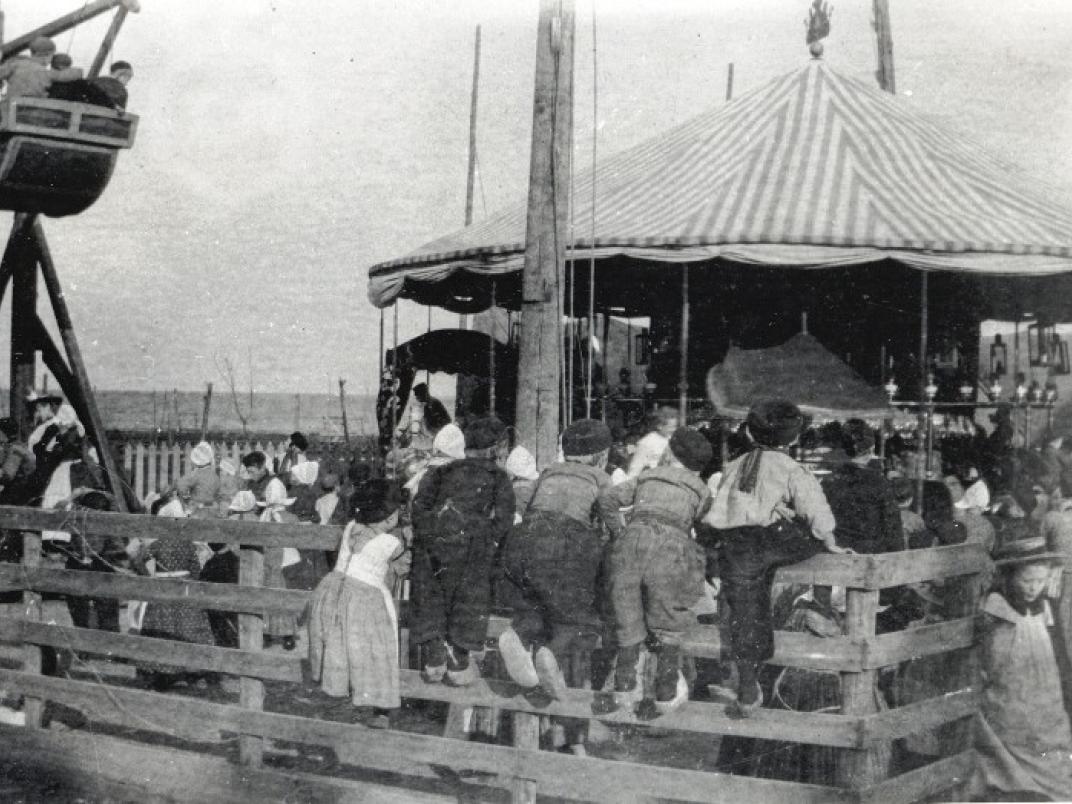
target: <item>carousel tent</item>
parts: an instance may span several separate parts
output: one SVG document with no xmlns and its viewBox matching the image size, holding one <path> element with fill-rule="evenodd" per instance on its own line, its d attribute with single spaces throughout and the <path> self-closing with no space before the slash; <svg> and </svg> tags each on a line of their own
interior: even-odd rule
<svg viewBox="0 0 1072 804">
<path fill-rule="evenodd" d="M 747 349 L 731 346 L 722 362 L 710 369 L 707 377 L 708 395 L 719 414 L 727 418 L 744 419 L 751 404 L 759 399 L 779 397 L 793 399 L 804 412 L 819 422 L 857 417 L 872 421 L 881 421 L 891 415 L 884 393 L 866 382 L 850 367 L 826 349 L 811 335 L 800 333 L 781 344 L 765 348 Z"/>
<path fill-rule="evenodd" d="M 818 59 L 804 67 L 598 164 L 597 215 L 592 239 L 592 174 L 579 170 L 575 180 L 574 233 L 567 259 L 599 261 L 599 272 L 613 274 L 606 286 L 615 298 L 603 301 L 642 314 L 638 282 L 648 283 L 660 263 L 698 263 L 791 268 L 843 268 L 890 261 L 926 271 L 963 272 L 983 282 L 986 297 L 1039 310 L 1046 304 L 1059 304 L 1072 264 L 1072 213 L 1055 200 L 1061 193 L 919 115 L 898 98 L 840 74 Z M 523 202 L 477 224 L 428 243 L 408 255 L 370 268 L 369 299 L 380 308 L 401 297 L 463 313 L 488 308 L 496 285 L 498 305 L 516 307 L 524 252 L 526 209 Z M 1001 318 L 1005 311 L 992 306 L 984 315 Z M 1036 283 L 1006 284 L 1036 277 Z"/>
</svg>

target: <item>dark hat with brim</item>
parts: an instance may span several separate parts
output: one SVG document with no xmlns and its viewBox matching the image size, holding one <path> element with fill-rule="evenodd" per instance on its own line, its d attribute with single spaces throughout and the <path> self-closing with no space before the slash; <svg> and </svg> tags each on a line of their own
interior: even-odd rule
<svg viewBox="0 0 1072 804">
<path fill-rule="evenodd" d="M 713 452 L 710 442 L 699 432 L 680 426 L 672 435 L 669 444 L 669 448 L 674 457 L 689 470 L 698 472 L 704 469 L 711 461 Z"/>
<path fill-rule="evenodd" d="M 562 434 L 562 451 L 565 456 L 574 456 L 593 455 L 611 447 L 612 443 L 612 436 L 609 427 L 602 422 L 591 419 L 581 419 L 570 424 Z"/>
<path fill-rule="evenodd" d="M 477 450 L 489 449 L 497 445 L 505 433 L 505 428 L 500 419 L 490 416 L 473 419 L 467 423 L 463 430 L 466 449 Z"/>
<path fill-rule="evenodd" d="M 1060 564 L 1064 562 L 1065 556 L 1050 549 L 1044 537 L 1038 536 L 1014 540 L 1002 546 L 995 554 L 995 565 L 999 567 L 1007 567 L 1025 564 L 1038 563 Z"/>
<path fill-rule="evenodd" d="M 752 407 L 747 418 L 748 431 L 759 445 L 773 448 L 789 445 L 799 436 L 806 422 L 804 415 L 796 405 L 785 399 L 763 400 Z"/>
<path fill-rule="evenodd" d="M 366 481 L 355 488 L 350 500 L 350 516 L 356 521 L 363 524 L 381 522 L 389 517 L 400 508 L 401 490 L 396 482 L 378 478 Z"/>
</svg>

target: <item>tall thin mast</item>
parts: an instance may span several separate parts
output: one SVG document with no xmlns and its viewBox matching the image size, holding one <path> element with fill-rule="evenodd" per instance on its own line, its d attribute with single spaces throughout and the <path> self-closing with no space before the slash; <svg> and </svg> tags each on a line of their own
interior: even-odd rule
<svg viewBox="0 0 1072 804">
<path fill-rule="evenodd" d="M 541 0 L 538 28 L 526 248 L 522 284 L 521 336 L 516 423 L 522 443 L 533 453 L 540 468 L 552 463 L 556 458 L 560 410 L 560 386 L 558 348 L 560 269 L 564 263 L 567 238 L 568 208 L 566 201 L 570 161 L 570 134 L 572 127 L 572 77 L 574 34 L 574 4 L 572 0 Z"/>
<path fill-rule="evenodd" d="M 473 209 L 477 152 L 476 151 L 476 130 L 478 107 L 481 28 L 478 24 L 475 31 L 473 78 L 472 85 L 469 130 L 469 149 L 468 154 L 466 198 L 464 216 L 464 225 L 469 226 L 473 219 Z M 460 317 L 460 327 L 468 330 L 468 315 L 463 313 Z"/>
<path fill-rule="evenodd" d="M 896 87 L 893 54 L 893 45 L 888 0 L 873 0 L 874 26 L 876 34 L 877 54 L 878 67 L 876 73 L 876 78 L 880 88 L 896 95 Z"/>
</svg>

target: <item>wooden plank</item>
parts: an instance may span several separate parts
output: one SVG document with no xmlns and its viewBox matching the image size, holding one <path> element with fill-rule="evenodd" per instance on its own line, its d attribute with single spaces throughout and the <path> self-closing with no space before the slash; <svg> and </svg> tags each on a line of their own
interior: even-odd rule
<svg viewBox="0 0 1072 804">
<path fill-rule="evenodd" d="M 300 682 L 302 677 L 301 657 L 272 655 L 259 651 L 249 651 L 139 636 L 16 620 L 0 621 L 0 638 L 25 641 L 37 645 L 102 654 L 110 657 L 175 665 L 190 670 L 209 671 L 281 681 Z"/>
<path fill-rule="evenodd" d="M 512 715 L 513 727 L 513 745 L 520 750 L 538 751 L 540 739 L 540 716 L 515 711 Z M 511 794 L 512 804 L 535 804 L 537 797 L 537 780 L 518 775 L 514 778 Z"/>
<path fill-rule="evenodd" d="M 881 635 L 867 641 L 863 666 L 870 669 L 894 665 L 910 659 L 944 653 L 972 645 L 975 633 L 976 617 L 970 616 L 944 622 L 926 625 L 905 630 Z"/>
<path fill-rule="evenodd" d="M 161 492 L 162 488 L 159 476 L 158 450 L 156 442 L 151 442 L 147 445 L 146 454 L 146 461 L 147 465 L 146 478 L 146 493 Z"/>
<path fill-rule="evenodd" d="M 616 803 L 642 796 L 689 801 L 759 801 L 788 804 L 855 801 L 851 792 L 829 787 L 558 754 L 402 732 L 370 730 L 361 726 L 244 709 L 190 698 L 51 677 L 36 676 L 0 669 L 0 685 L 86 710 L 110 712 L 110 722 L 122 722 L 142 731 L 152 723 L 185 724 L 189 728 L 259 735 L 267 738 L 333 747 L 340 761 L 364 767 L 414 773 L 423 765 L 451 767 L 455 772 L 472 770 L 536 780 L 543 795 Z"/>
<path fill-rule="evenodd" d="M 858 671 L 865 668 L 865 657 L 868 647 L 868 642 L 852 640 L 846 637 L 820 637 L 805 633 L 781 631 L 774 631 L 775 651 L 768 664 L 798 667 L 817 670 Z M 693 626 L 685 635 L 682 643 L 684 651 L 695 657 L 725 660 L 722 651 L 720 625 L 700 625 Z"/>
<path fill-rule="evenodd" d="M 262 552 L 244 547 L 240 551 L 239 583 L 244 587 L 261 587 L 264 582 L 264 556 Z M 263 651 L 264 617 L 245 613 L 239 615 L 239 632 L 240 648 L 249 651 Z M 264 695 L 264 684 L 260 679 L 250 676 L 243 676 L 240 680 L 240 703 L 244 708 L 255 711 L 263 711 Z M 256 736 L 244 734 L 240 738 L 240 759 L 244 765 L 256 767 L 261 765 L 265 742 Z"/>
<path fill-rule="evenodd" d="M 731 735 L 842 747 L 863 747 L 867 744 L 861 737 L 861 719 L 828 713 L 793 712 L 763 708 L 747 719 L 729 718 L 722 705 L 693 701 L 655 721 L 639 721 L 628 709 L 597 717 L 592 714 L 593 693 L 589 690 L 567 689 L 562 701 L 554 701 L 545 706 L 534 706 L 523 696 L 521 688 L 508 681 L 481 679 L 465 689 L 440 684 L 426 684 L 416 670 L 402 670 L 400 679 L 402 698 L 440 701 L 460 706 L 483 706 L 542 715 L 595 719 L 609 723 L 649 726 L 713 735 Z"/>
<path fill-rule="evenodd" d="M 239 612 L 266 612 L 301 613 L 312 592 L 271 588 L 255 589 L 233 585 L 174 579 L 166 579 L 108 573 L 40 568 L 24 569 L 18 565 L 0 565 L 0 589 L 9 584 L 23 584 L 32 591 L 126 600 L 143 600 L 182 604 L 197 608 Z"/>
<path fill-rule="evenodd" d="M 140 500 L 144 500 L 147 495 L 146 470 L 145 466 L 146 458 L 146 452 L 145 445 L 139 441 L 135 449 L 134 485 L 136 494 Z"/>
<path fill-rule="evenodd" d="M 985 568 L 987 560 L 984 547 L 974 544 L 961 544 L 942 547 L 866 555 L 846 555 L 820 554 L 800 563 L 779 569 L 776 575 L 776 582 L 833 585 L 869 590 L 879 589 L 924 581 L 977 573 Z"/>
<path fill-rule="evenodd" d="M 860 720 L 861 737 L 866 741 L 878 741 L 902 738 L 956 720 L 974 715 L 978 710 L 980 696 L 977 690 L 968 688 L 866 716 Z"/>
<path fill-rule="evenodd" d="M 877 765 L 877 752 L 873 749 L 848 749 L 840 752 L 835 775 L 840 786 L 855 789 L 864 788 L 883 778 L 885 774 Z M 847 590 L 845 628 L 849 639 L 869 639 L 875 636 L 879 592 L 851 588 Z M 841 677 L 842 713 L 846 715 L 868 715 L 876 710 L 875 690 L 876 670 L 865 670 L 860 672 L 842 672 Z"/>
<path fill-rule="evenodd" d="M 970 776 L 975 760 L 975 751 L 969 749 L 957 754 L 883 781 L 860 792 L 859 797 L 860 804 L 905 804 L 925 800 L 931 800 L 938 794 L 964 784 Z"/>
<path fill-rule="evenodd" d="M 0 726 L 5 755 L 0 760 L 0 775 L 9 780 L 24 776 L 64 780 L 73 788 L 64 792 L 85 794 L 92 800 L 196 801 L 208 804 L 246 804 L 251 801 L 334 801 L 374 801 L 389 804 L 426 803 L 456 801 L 456 797 L 401 787 L 297 772 L 239 767 L 222 758 L 171 747 L 152 746 L 109 735 L 34 731 L 8 726 Z"/>
<path fill-rule="evenodd" d="M 86 535 L 98 535 L 125 538 L 161 538 L 168 535 L 193 541 L 215 541 L 254 546 L 333 550 L 337 548 L 343 528 L 335 526 L 314 526 L 306 524 L 285 524 L 185 518 L 177 519 L 118 513 L 81 511 L 78 518 L 79 530 Z M 70 528 L 67 512 L 10 506 L 0 506 L 0 529 L 37 531 Z"/>
</svg>

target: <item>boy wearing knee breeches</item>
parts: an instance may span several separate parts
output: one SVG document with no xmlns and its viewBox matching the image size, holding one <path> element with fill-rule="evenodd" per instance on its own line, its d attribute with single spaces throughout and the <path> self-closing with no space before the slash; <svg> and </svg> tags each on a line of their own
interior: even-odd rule
<svg viewBox="0 0 1072 804">
<path fill-rule="evenodd" d="M 659 466 L 645 471 L 637 478 L 606 489 L 598 499 L 602 511 L 633 507 L 625 527 L 618 516 L 607 516 L 607 524 L 613 535 L 608 557 L 608 580 L 617 651 L 614 709 L 641 699 L 644 685 L 636 672 L 644 640 L 652 641 L 656 663 L 655 684 L 655 707 L 661 713 L 677 708 L 687 699 L 688 689 L 680 670 L 682 637 L 695 620 L 692 608 L 703 594 L 705 559 L 703 551 L 690 535 L 694 523 L 707 511 L 711 494 L 698 475 L 711 459 L 711 444 L 699 433 L 682 427 L 675 431 Z"/>
</svg>

